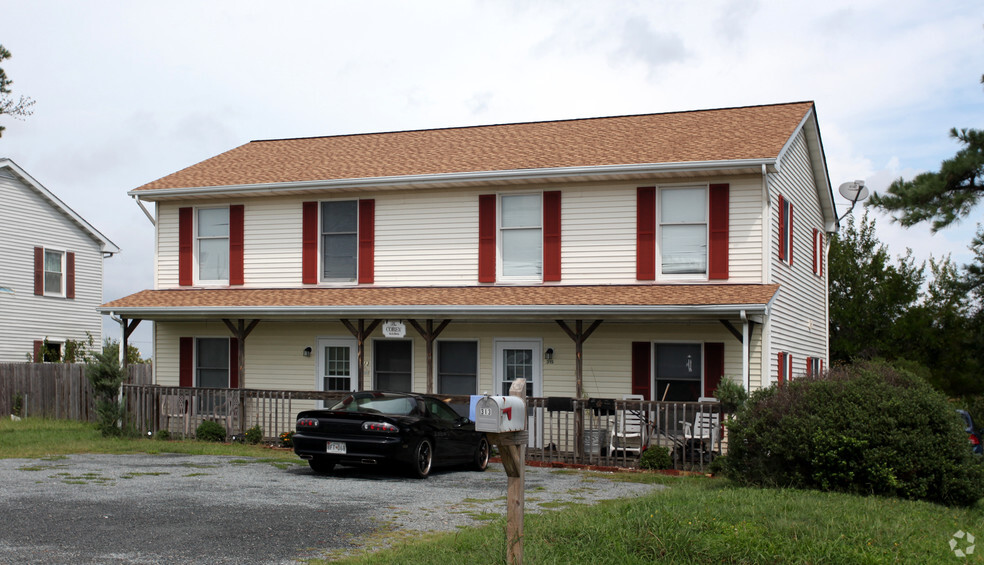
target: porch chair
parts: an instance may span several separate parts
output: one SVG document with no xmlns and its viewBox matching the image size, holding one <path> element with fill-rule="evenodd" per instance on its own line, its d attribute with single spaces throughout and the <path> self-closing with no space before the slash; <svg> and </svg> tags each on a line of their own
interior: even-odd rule
<svg viewBox="0 0 984 565">
<path fill-rule="evenodd" d="M 609 453 L 613 454 L 616 450 L 640 454 L 644 443 L 643 438 L 644 424 L 640 405 L 640 410 L 632 410 L 626 407 L 617 412 L 615 424 L 611 436 Z M 644 401 L 644 395 L 625 395 L 621 398 L 625 401 Z"/>
<path fill-rule="evenodd" d="M 684 442 L 694 453 L 698 453 L 702 456 L 708 456 L 715 448 L 719 440 L 720 418 L 718 413 L 700 411 L 695 414 L 693 423 L 685 421 L 680 422 L 684 427 L 683 434 Z"/>
<path fill-rule="evenodd" d="M 164 429 L 171 433 L 177 433 L 171 430 L 171 419 L 177 419 L 183 422 L 183 426 L 179 429 L 183 430 L 183 437 L 189 437 L 191 419 L 190 400 L 187 396 L 167 394 L 162 397 L 161 404 L 162 404 L 161 411 L 164 417 Z"/>
</svg>

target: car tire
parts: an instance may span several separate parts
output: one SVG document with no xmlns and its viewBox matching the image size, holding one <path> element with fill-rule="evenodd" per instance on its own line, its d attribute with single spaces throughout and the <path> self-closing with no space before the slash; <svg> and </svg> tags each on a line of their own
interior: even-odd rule
<svg viewBox="0 0 984 565">
<path fill-rule="evenodd" d="M 430 439 L 425 438 L 418 441 L 413 450 L 413 457 L 411 461 L 409 470 L 412 477 L 423 479 L 427 477 L 431 470 L 433 463 L 433 446 Z"/>
<path fill-rule="evenodd" d="M 334 469 L 335 465 L 334 461 L 321 458 L 317 458 L 309 460 L 309 466 L 315 473 L 322 474 L 328 474 Z"/>
<path fill-rule="evenodd" d="M 489 463 L 490 451 L 490 445 L 486 437 L 483 435 L 476 449 L 473 461 L 470 468 L 475 471 L 485 471 Z"/>
</svg>

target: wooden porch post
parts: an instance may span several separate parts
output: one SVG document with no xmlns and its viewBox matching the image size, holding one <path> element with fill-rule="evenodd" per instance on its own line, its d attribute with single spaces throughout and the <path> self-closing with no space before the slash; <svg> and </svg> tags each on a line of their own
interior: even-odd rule
<svg viewBox="0 0 984 565">
<path fill-rule="evenodd" d="M 246 376 L 245 365 L 245 360 L 246 340 L 248 336 L 258 324 L 261 320 L 257 319 L 252 320 L 247 327 L 244 319 L 238 319 L 235 326 L 230 319 L 223 319 L 224 323 L 238 342 L 238 371 L 239 379 L 238 388 L 241 390 L 245 388 L 245 380 Z M 239 432 L 245 434 L 245 396 L 239 393 Z"/>
<path fill-rule="evenodd" d="M 415 320 L 409 320 L 409 322 L 420 335 L 425 339 L 426 351 L 426 394 L 433 394 L 434 390 L 434 372 L 433 345 L 436 338 L 440 335 L 450 322 L 452 320 L 442 320 L 435 331 L 433 320 L 426 320 L 426 330 Z"/>
<path fill-rule="evenodd" d="M 595 320 L 584 332 L 582 320 L 575 320 L 575 330 L 571 330 L 563 320 L 556 320 L 559 326 L 575 342 L 575 392 L 577 400 L 583 397 L 583 344 L 600 325 L 603 320 Z M 583 436 L 584 430 L 583 411 L 579 410 L 575 412 L 574 424 L 575 460 L 579 460 L 583 455 Z"/>
<path fill-rule="evenodd" d="M 340 319 L 341 323 L 350 331 L 357 341 L 357 356 L 358 360 L 357 377 L 357 390 L 361 391 L 365 390 L 364 382 L 365 374 L 364 368 L 365 350 L 364 346 L 366 338 L 373 333 L 381 322 L 379 319 L 372 320 L 367 328 L 365 325 L 365 320 L 359 319 L 356 326 L 346 319 Z"/>
<path fill-rule="evenodd" d="M 140 323 L 143 320 L 139 319 L 129 320 L 125 318 L 121 318 L 122 333 L 121 354 L 121 364 L 124 369 L 126 369 L 128 365 L 127 360 L 128 338 Z"/>
</svg>

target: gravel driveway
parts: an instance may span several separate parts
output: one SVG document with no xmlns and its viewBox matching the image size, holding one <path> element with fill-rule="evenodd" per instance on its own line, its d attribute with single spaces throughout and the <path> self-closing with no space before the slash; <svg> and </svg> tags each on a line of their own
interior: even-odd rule
<svg viewBox="0 0 984 565">
<path fill-rule="evenodd" d="M 395 529 L 430 531 L 453 530 L 460 526 L 482 524 L 483 513 L 505 513 L 506 476 L 500 465 L 491 465 L 486 473 L 461 471 L 437 472 L 424 481 L 386 474 L 370 474 L 342 467 L 332 476 L 313 475 L 306 464 L 236 457 L 164 454 L 160 455 L 77 455 L 46 459 L 0 459 L 0 563 L 180 563 L 185 564 L 258 563 L 281 564 L 360 547 L 373 532 Z M 593 474 L 527 467 L 526 480 L 526 511 L 558 507 L 558 503 L 584 503 L 648 493 L 658 486 L 608 481 Z"/>
</svg>

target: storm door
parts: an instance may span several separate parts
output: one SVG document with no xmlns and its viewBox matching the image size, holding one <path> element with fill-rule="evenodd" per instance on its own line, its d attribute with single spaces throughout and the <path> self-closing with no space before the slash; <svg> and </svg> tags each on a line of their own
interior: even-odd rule
<svg viewBox="0 0 984 565">
<path fill-rule="evenodd" d="M 317 389 L 321 391 L 340 392 L 346 392 L 355 391 L 357 386 L 357 360 L 356 341 L 347 339 L 318 339 Z"/>
<path fill-rule="evenodd" d="M 495 343 L 495 364 L 494 368 L 497 394 L 508 395 L 513 380 L 520 378 L 526 378 L 526 397 L 541 397 L 543 393 L 541 377 L 542 364 L 541 345 L 540 341 L 498 340 Z M 529 447 L 538 447 L 542 446 L 542 428 L 543 422 L 541 409 L 531 409 L 528 414 L 527 430 L 530 438 Z"/>
</svg>

